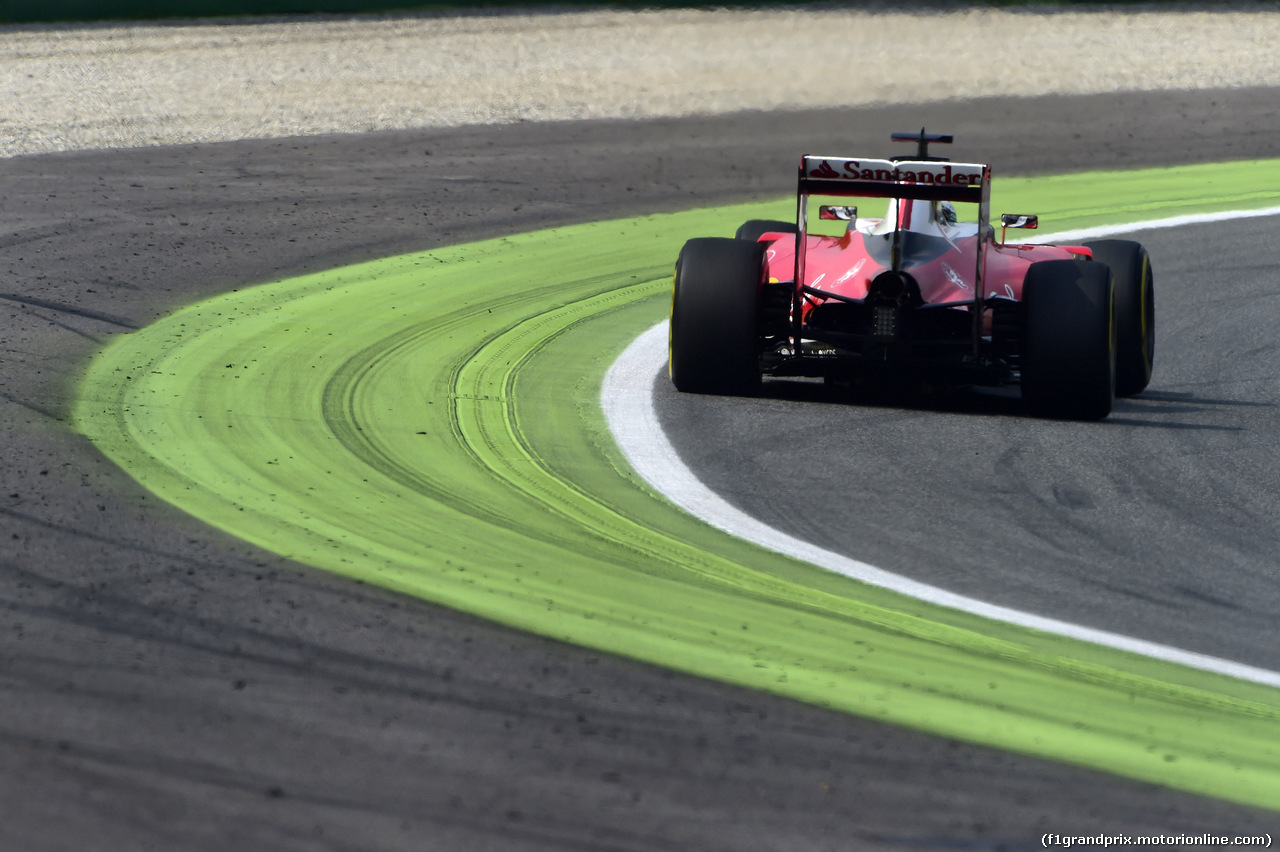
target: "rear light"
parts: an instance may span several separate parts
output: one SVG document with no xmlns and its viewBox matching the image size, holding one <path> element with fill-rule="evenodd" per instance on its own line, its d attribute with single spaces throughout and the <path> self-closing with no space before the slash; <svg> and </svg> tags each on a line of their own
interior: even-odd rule
<svg viewBox="0 0 1280 852">
<path fill-rule="evenodd" d="M 878 341 L 892 341 L 898 336 L 900 325 L 900 309 L 895 305 L 887 306 L 881 305 L 873 307 L 873 338 Z"/>
</svg>

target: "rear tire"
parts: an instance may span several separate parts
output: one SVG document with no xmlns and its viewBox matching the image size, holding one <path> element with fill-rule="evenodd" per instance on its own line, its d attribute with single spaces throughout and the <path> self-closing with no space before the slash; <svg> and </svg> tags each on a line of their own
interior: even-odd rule
<svg viewBox="0 0 1280 852">
<path fill-rule="evenodd" d="M 1117 333 L 1116 372 L 1116 393 L 1119 397 L 1136 395 L 1146 388 L 1150 381 L 1154 362 L 1155 324 L 1153 279 L 1148 253 L 1140 243 L 1126 240 L 1101 240 L 1083 244 L 1092 250 L 1094 260 L 1104 263 L 1111 269 L 1115 291 L 1115 317 Z"/>
<path fill-rule="evenodd" d="M 1024 323 L 1022 373 L 1022 396 L 1029 411 L 1038 416 L 1066 419 L 1092 420 L 1104 418 L 1112 411 L 1115 395 L 1115 294 L 1110 271 L 1101 264 L 1072 260 L 1033 262 L 1024 281 L 1022 305 Z"/>
<path fill-rule="evenodd" d="M 753 395 L 760 387 L 758 316 L 761 287 L 766 274 L 765 245 L 724 238 L 701 238 L 688 241 L 681 251 L 675 270 L 669 336 L 669 373 L 674 386 L 682 392 L 733 395 Z"/>
<path fill-rule="evenodd" d="M 751 242 L 757 242 L 760 236 L 769 232 L 780 232 L 793 235 L 799 232 L 795 222 L 775 220 L 748 220 L 739 227 L 735 234 L 735 239 Z"/>
</svg>

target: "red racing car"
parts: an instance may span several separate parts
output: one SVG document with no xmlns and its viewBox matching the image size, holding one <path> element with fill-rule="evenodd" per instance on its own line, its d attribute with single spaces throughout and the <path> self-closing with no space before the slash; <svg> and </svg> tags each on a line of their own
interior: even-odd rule
<svg viewBox="0 0 1280 852">
<path fill-rule="evenodd" d="M 834 382 L 914 380 L 960 386 L 1019 386 L 1028 410 L 1039 416 L 1097 420 L 1110 414 L 1115 397 L 1138 394 L 1150 381 L 1154 350 L 1154 298 L 1151 268 L 1146 250 L 1135 241 L 1103 240 L 1068 246 L 1006 243 L 1006 228 L 1036 228 L 1036 216 L 1003 214 L 1000 241 L 989 223 L 990 167 L 928 156 L 929 143 L 950 143 L 953 137 L 921 132 L 892 136 L 918 145 L 916 156 L 888 159 L 804 156 L 800 167 L 796 222 L 749 220 L 734 237 L 689 239 L 676 264 L 670 323 L 670 377 L 679 391 L 720 394 L 755 394 L 764 375 L 824 377 Z M 810 199 L 842 202 L 817 206 L 828 235 L 809 233 Z M 881 207 L 870 217 L 848 202 L 853 198 Z"/>
</svg>

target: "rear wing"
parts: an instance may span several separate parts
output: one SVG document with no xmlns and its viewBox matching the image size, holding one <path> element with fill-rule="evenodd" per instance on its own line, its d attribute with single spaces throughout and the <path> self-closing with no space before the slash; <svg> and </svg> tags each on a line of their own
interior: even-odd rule
<svg viewBox="0 0 1280 852">
<path fill-rule="evenodd" d="M 854 159 L 839 157 L 805 156 L 802 160 L 799 179 L 799 192 L 804 195 L 819 195 L 903 198 L 981 203 L 990 180 L 990 167 L 983 164 L 954 163 L 934 160 L 906 160 Z"/>
<path fill-rule="evenodd" d="M 806 155 L 802 159 L 798 180 L 797 221 L 794 279 L 796 307 L 795 314 L 799 318 L 799 302 L 805 289 L 808 197 L 812 195 L 847 197 L 906 199 L 978 203 L 979 234 L 988 234 L 991 166 L 985 164 L 954 163 L 938 159 L 871 159 Z M 978 353 L 984 298 L 983 294 L 986 242 L 983 238 L 976 253 L 974 300 L 971 304 L 975 358 Z M 899 233 L 895 227 L 892 255 L 892 271 L 900 272 L 901 256 Z M 927 138 L 923 131 L 919 138 L 922 157 L 928 141 L 950 141 L 950 137 Z M 796 348 L 799 352 L 799 322 L 797 318 L 794 335 Z"/>
</svg>

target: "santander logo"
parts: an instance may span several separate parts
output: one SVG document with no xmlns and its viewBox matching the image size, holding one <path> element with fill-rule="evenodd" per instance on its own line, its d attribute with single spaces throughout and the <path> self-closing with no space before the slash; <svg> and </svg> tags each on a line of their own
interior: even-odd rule
<svg viewBox="0 0 1280 852">
<path fill-rule="evenodd" d="M 842 284 L 855 276 L 864 266 L 866 262 L 866 258 L 863 258 L 858 260 L 856 264 L 842 275 L 836 282 L 838 284 Z"/>
<path fill-rule="evenodd" d="M 809 173 L 809 177 L 828 179 L 839 178 L 843 176 L 838 172 L 824 159 L 818 167 Z"/>
<path fill-rule="evenodd" d="M 814 179 L 860 181 L 882 183 L 898 182 L 963 187 L 977 187 L 982 184 L 984 167 L 976 164 L 953 164 L 944 162 L 867 160 L 848 160 L 841 158 L 805 157 L 805 176 Z"/>
<path fill-rule="evenodd" d="M 956 286 L 962 289 L 967 290 L 972 289 L 964 280 L 951 266 L 943 261 L 941 268 L 948 279 Z"/>
</svg>

